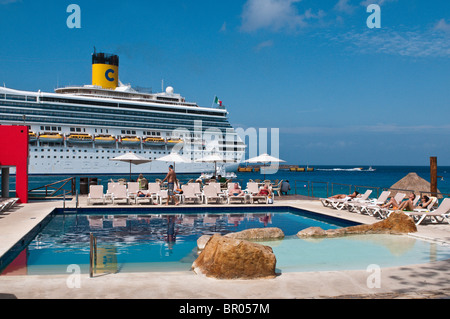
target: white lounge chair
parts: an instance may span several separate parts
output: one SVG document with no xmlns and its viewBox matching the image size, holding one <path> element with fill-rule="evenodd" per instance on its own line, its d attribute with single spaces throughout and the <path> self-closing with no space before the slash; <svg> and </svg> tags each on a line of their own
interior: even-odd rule
<svg viewBox="0 0 450 319">
<path fill-rule="evenodd" d="M 129 202 L 129 198 L 126 187 L 125 185 L 116 185 L 114 188 L 112 196 L 112 203 L 115 204 L 119 201 L 125 201 L 126 204 L 130 203 Z"/>
<path fill-rule="evenodd" d="M 158 202 L 160 202 L 159 196 L 160 190 L 161 192 L 160 184 L 157 182 L 148 183 L 148 189 L 147 193 L 152 197 L 153 201 Z"/>
<path fill-rule="evenodd" d="M 183 192 L 182 196 L 184 204 L 185 203 L 189 203 L 191 202 L 195 204 L 196 203 L 200 203 L 203 201 L 202 200 L 201 196 L 195 194 L 195 191 L 193 186 L 189 185 L 182 185 L 181 187 Z"/>
<path fill-rule="evenodd" d="M 339 199 L 329 198 L 329 203 L 334 209 L 341 210 L 347 207 L 348 204 L 353 203 L 357 203 L 366 201 L 372 192 L 372 190 L 367 190 L 364 194 L 359 197 L 352 198 L 348 197 L 341 199 Z"/>
<path fill-rule="evenodd" d="M 260 203 L 261 201 L 267 203 L 268 203 L 268 196 L 260 195 L 258 195 L 260 189 L 257 182 L 248 182 L 247 185 L 247 192 L 250 196 L 250 201 L 253 203 Z"/>
<path fill-rule="evenodd" d="M 164 200 L 167 204 L 168 198 L 168 191 L 166 190 L 161 190 L 156 194 L 159 204 L 163 204 Z"/>
<path fill-rule="evenodd" d="M 16 203 L 19 199 L 20 198 L 7 198 L 2 201 L 0 205 L 0 212 L 5 212 L 12 208 Z"/>
<path fill-rule="evenodd" d="M 367 207 L 367 211 L 370 216 L 376 217 L 376 215 L 380 215 L 378 216 L 383 219 L 387 217 L 392 211 L 390 208 L 383 208 L 379 205 L 375 205 L 373 206 L 369 206 Z M 401 193 L 397 193 L 394 197 L 395 200 L 399 205 L 407 194 Z"/>
<path fill-rule="evenodd" d="M 272 187 L 272 192 L 275 197 L 275 191 L 279 197 L 280 195 L 281 197 L 281 185 L 283 181 L 282 179 L 278 184 Z"/>
<path fill-rule="evenodd" d="M 90 189 L 88 196 L 87 203 L 89 206 L 92 202 L 92 204 L 95 202 L 100 202 L 103 204 L 105 204 L 105 196 L 103 192 L 104 188 L 103 185 L 92 185 L 91 184 Z"/>
<path fill-rule="evenodd" d="M 364 212 L 368 213 L 367 208 L 371 206 L 376 206 L 383 205 L 387 200 L 390 194 L 390 191 L 383 191 L 377 199 L 368 200 L 364 202 L 354 203 L 351 208 L 350 206 L 348 209 L 350 211 L 356 211 L 359 213 L 364 213 Z"/>
<path fill-rule="evenodd" d="M 114 189 L 116 185 L 120 185 L 120 183 L 116 182 L 108 182 L 107 186 L 107 190 L 105 196 L 105 200 L 110 200 L 112 203 L 112 198 L 114 191 Z"/>
<path fill-rule="evenodd" d="M 369 199 L 369 197 L 373 191 L 371 190 L 366 190 L 366 192 L 360 196 L 349 200 L 344 203 L 344 207 L 342 208 L 350 209 L 348 208 L 352 209 L 354 204 L 364 203 L 368 201 Z"/>
<path fill-rule="evenodd" d="M 139 197 L 141 196 L 136 195 L 135 199 L 135 203 L 138 204 L 146 203 L 149 204 L 153 204 L 153 199 L 151 195 L 152 194 L 149 194 L 147 190 L 141 190 L 142 194 L 144 194 L 144 196 Z"/>
<path fill-rule="evenodd" d="M 412 217 L 417 221 L 416 224 L 417 225 L 421 224 L 427 217 L 436 222 L 441 223 L 445 221 L 450 224 L 450 198 L 445 198 L 442 202 L 438 207 L 438 208 L 432 211 L 424 211 L 420 210 L 411 212 L 406 210 L 404 213 Z"/>
<path fill-rule="evenodd" d="M 200 184 L 196 182 L 190 182 L 192 183 L 188 183 L 188 185 L 194 188 L 194 194 L 200 197 L 201 199 L 202 204 L 204 201 L 203 194 L 200 188 Z"/>
<path fill-rule="evenodd" d="M 139 183 L 137 182 L 128 182 L 127 185 L 127 189 L 128 195 L 130 199 L 135 199 L 139 190 Z"/>
<path fill-rule="evenodd" d="M 425 208 L 418 208 L 414 209 L 414 212 L 425 212 L 435 210 L 434 207 L 437 202 L 437 197 L 431 196 L 430 197 L 431 201 L 429 205 Z"/>
<path fill-rule="evenodd" d="M 392 212 L 393 212 L 397 210 L 389 209 L 382 209 L 381 212 L 383 216 L 381 217 L 385 218 L 389 217 Z M 413 206 L 416 206 L 420 198 L 419 194 L 418 196 L 415 196 L 415 198 L 413 202 Z M 426 211 L 426 209 L 423 209 L 423 211 Z"/>
<path fill-rule="evenodd" d="M 215 202 L 216 203 L 222 203 L 223 197 L 217 192 L 217 188 L 213 185 L 205 185 L 203 188 L 203 192 L 206 204 L 211 203 L 211 201 Z"/>
<path fill-rule="evenodd" d="M 233 191 L 234 189 L 235 183 L 229 183 L 228 191 L 227 202 L 229 204 L 237 202 L 238 203 L 245 203 L 251 199 L 250 195 L 244 193 L 239 195 L 233 195 Z M 230 184 L 232 184 L 231 187 L 233 188 L 230 188 Z"/>
</svg>

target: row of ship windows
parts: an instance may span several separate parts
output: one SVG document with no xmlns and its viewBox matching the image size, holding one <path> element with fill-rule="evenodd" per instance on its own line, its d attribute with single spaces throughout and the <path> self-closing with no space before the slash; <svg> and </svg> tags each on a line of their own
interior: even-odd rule
<svg viewBox="0 0 450 319">
<path fill-rule="evenodd" d="M 111 122 L 90 120 L 86 119 L 86 120 L 81 121 L 71 118 L 66 119 L 62 118 L 57 118 L 53 119 L 49 117 L 29 116 L 25 118 L 28 123 L 37 122 L 56 122 L 54 121 L 75 125 L 86 125 L 101 126 L 105 126 L 105 125 L 114 127 L 119 126 L 123 126 L 123 122 Z M 151 123 L 145 123 L 145 125 L 149 125 L 156 129 L 176 129 L 181 127 L 176 124 L 170 124 L 162 125 Z M 5 120 L 14 121 L 18 123 L 23 123 L 24 121 L 23 116 L 12 116 L 4 114 L 0 114 L 0 118 Z M 225 125 L 207 126 L 202 122 L 202 127 L 205 131 L 208 127 L 217 128 L 232 128 L 230 124 Z M 142 127 L 143 123 L 127 123 L 126 126 L 138 127 Z M 195 128 L 194 122 L 191 124 L 186 126 L 187 129 L 191 128 Z"/>
<path fill-rule="evenodd" d="M 170 125 L 195 125 L 194 120 L 169 119 L 165 119 L 161 117 L 137 116 L 125 116 L 114 115 L 100 114 L 101 118 L 96 118 L 103 121 L 135 121 L 142 122 L 146 120 L 152 121 L 156 123 L 166 123 Z M 60 122 L 59 118 L 77 118 L 81 119 L 88 118 L 95 118 L 95 112 L 85 113 L 76 113 L 48 111 L 43 112 L 38 110 L 4 109 L 0 109 L 0 111 L 13 114 L 20 114 L 24 117 L 32 115 L 43 115 L 44 112 L 46 116 L 57 118 Z M 202 125 L 207 126 L 230 127 L 229 123 L 225 121 L 219 122 L 214 122 L 202 121 Z"/>
<path fill-rule="evenodd" d="M 80 159 L 84 158 L 85 159 L 94 159 L 94 156 L 73 156 L 72 155 L 72 159 L 76 159 L 76 158 Z M 114 157 L 102 156 L 95 156 L 95 159 L 109 159 Z M 45 157 L 46 156 L 40 156 L 41 159 L 48 158 L 46 159 L 50 159 L 53 157 L 49 156 Z M 71 157 L 70 156 L 66 156 L 65 158 L 68 159 L 70 159 Z M 64 159 L 64 158 L 64 156 L 59 156 L 60 159 Z M 56 159 L 59 157 L 57 156 L 53 156 L 54 159 Z M 35 155 L 34 158 L 39 158 L 39 156 Z M 153 157 L 153 160 L 156 160 L 157 158 L 158 157 Z M 151 157 L 150 159 L 152 159 Z"/>
<path fill-rule="evenodd" d="M 115 105 L 116 108 L 112 110 L 110 109 L 103 109 L 101 113 L 113 113 L 132 114 L 140 116 L 144 114 L 150 114 L 147 112 L 132 111 L 133 107 L 135 109 L 141 108 L 150 110 L 164 112 L 162 113 L 150 113 L 155 116 L 160 116 L 176 118 L 180 118 L 201 119 L 200 117 L 203 115 L 219 117 L 220 118 L 204 118 L 214 121 L 219 120 L 219 121 L 226 117 L 226 113 L 222 114 L 207 112 L 208 111 L 202 112 L 197 111 L 193 113 L 200 115 L 198 116 L 181 115 L 173 114 L 175 109 L 159 109 L 151 108 L 140 106 L 135 106 L 129 105 L 124 107 L 127 109 L 121 109 Z M 88 107 L 78 106 L 52 105 L 43 103 L 38 106 L 44 108 L 46 107 L 53 110 L 58 109 L 62 110 L 81 111 L 91 112 L 94 110 Z M 36 97 L 15 96 L 11 95 L 6 95 L 7 100 L 20 101 L 24 101 L 37 102 Z M 24 107 L 35 107 L 35 105 L 30 103 L 19 102 L 3 102 L 3 100 L 0 104 L 7 105 L 18 105 Z M 96 106 L 102 106 L 97 102 L 95 102 L 91 105 Z M 0 99 L 5 99 L 5 95 L 0 93 Z M 187 114 L 183 111 L 179 112 L 175 111 L 177 113 Z"/>
<path fill-rule="evenodd" d="M 65 149 L 53 149 L 53 152 L 57 152 L 61 153 L 65 152 L 82 153 L 87 153 L 87 150 Z M 135 153 L 144 154 L 161 154 L 163 155 L 172 153 L 169 151 L 135 151 Z M 125 151 L 117 150 L 95 150 L 95 153 L 127 153 L 130 151 L 123 150 Z M 51 151 L 51 149 L 46 149 L 48 150 L 34 148 L 33 151 L 36 152 L 40 151 L 41 152 L 47 151 Z M 202 152 L 193 152 L 193 154 L 198 155 L 200 155 L 204 153 Z M 224 147 L 223 151 L 231 151 L 233 150 L 226 150 Z M 238 151 L 235 147 L 234 151 Z M 37 155 L 35 155 L 35 158 L 37 158 Z M 180 153 L 183 154 L 183 152 Z"/>
</svg>

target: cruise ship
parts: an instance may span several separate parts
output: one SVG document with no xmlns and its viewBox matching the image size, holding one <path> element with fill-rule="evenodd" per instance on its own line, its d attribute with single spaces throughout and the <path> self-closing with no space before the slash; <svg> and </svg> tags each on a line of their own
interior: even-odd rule
<svg viewBox="0 0 450 319">
<path fill-rule="evenodd" d="M 156 160 L 174 152 L 190 160 L 190 163 L 176 163 L 176 173 L 199 173 L 214 171 L 214 163 L 201 162 L 202 158 L 212 154 L 219 155 L 224 159 L 223 167 L 226 172 L 236 171 L 239 163 L 244 155 L 246 146 L 229 122 L 226 107 L 201 107 L 176 93 L 172 87 L 167 87 L 160 93 L 145 92 L 119 82 L 119 57 L 115 55 L 95 52 L 92 56 L 92 85 L 57 88 L 54 93 L 39 92 L 31 92 L 0 87 L 0 125 L 26 125 L 29 129 L 29 175 L 48 175 L 115 174 L 119 175 L 129 173 L 129 164 L 110 160 L 129 152 L 151 160 L 151 162 L 137 166 L 132 171 L 145 174 L 159 174 L 167 172 L 169 163 Z"/>
</svg>

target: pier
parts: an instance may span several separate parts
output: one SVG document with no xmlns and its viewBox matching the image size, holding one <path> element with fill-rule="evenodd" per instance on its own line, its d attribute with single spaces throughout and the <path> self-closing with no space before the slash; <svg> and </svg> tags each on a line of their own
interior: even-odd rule
<svg viewBox="0 0 450 319">
<path fill-rule="evenodd" d="M 307 167 L 302 167 L 298 165 L 297 165 L 282 164 L 278 165 L 278 170 L 281 170 L 295 172 L 310 172 L 314 171 L 314 168 L 306 166 Z M 270 167 L 270 166 L 258 164 L 254 164 L 256 165 L 240 166 L 238 168 L 238 172 L 258 172 L 260 171 L 262 167 Z"/>
</svg>

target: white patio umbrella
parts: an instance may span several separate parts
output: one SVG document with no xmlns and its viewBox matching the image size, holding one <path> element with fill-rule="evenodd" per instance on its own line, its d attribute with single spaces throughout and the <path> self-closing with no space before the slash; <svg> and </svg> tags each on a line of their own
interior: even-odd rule
<svg viewBox="0 0 450 319">
<path fill-rule="evenodd" d="M 216 177 L 217 173 L 217 163 L 223 163 L 224 161 L 224 160 L 221 156 L 216 154 L 212 154 L 201 158 L 195 161 L 196 162 L 201 162 L 214 163 L 214 177 Z"/>
<path fill-rule="evenodd" d="M 161 157 L 156 159 L 157 161 L 172 162 L 174 163 L 174 167 L 175 167 L 175 163 L 188 163 L 192 162 L 188 159 L 181 156 L 177 153 L 171 153 L 171 154 L 164 156 Z"/>
<path fill-rule="evenodd" d="M 245 162 L 250 163 L 263 163 L 263 167 L 265 167 L 266 163 L 270 163 L 275 162 L 279 163 L 280 162 L 285 162 L 285 161 L 275 157 L 271 156 L 267 154 L 262 154 L 258 156 L 257 157 L 251 158 L 245 161 Z M 264 180 L 265 178 L 265 168 L 264 170 Z"/>
<path fill-rule="evenodd" d="M 114 158 L 109 159 L 112 161 L 117 161 L 128 162 L 130 166 L 130 181 L 131 179 L 131 166 L 132 164 L 137 165 L 145 163 L 151 162 L 151 160 L 137 155 L 131 152 L 130 152 Z"/>
</svg>

